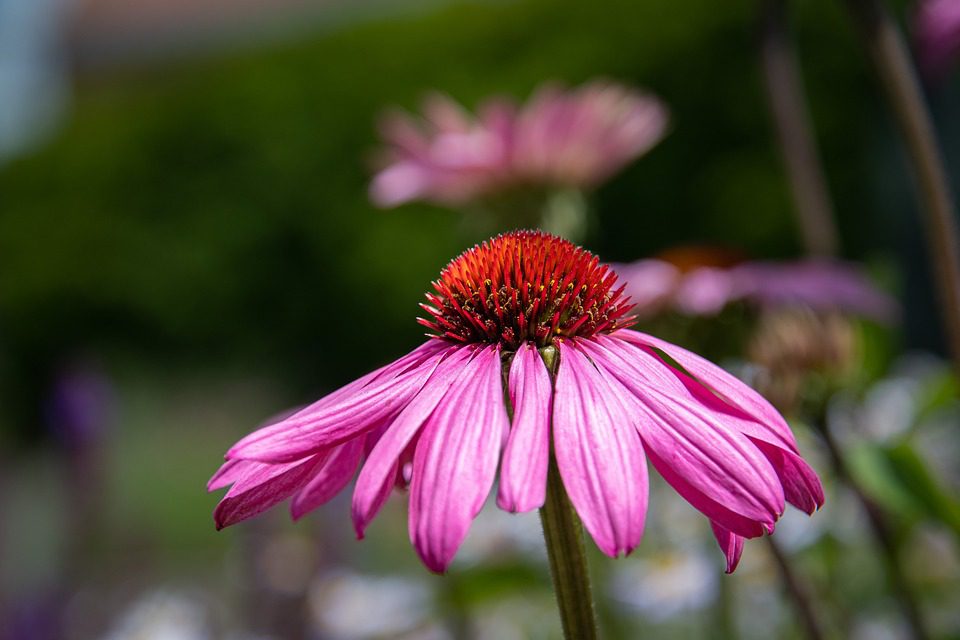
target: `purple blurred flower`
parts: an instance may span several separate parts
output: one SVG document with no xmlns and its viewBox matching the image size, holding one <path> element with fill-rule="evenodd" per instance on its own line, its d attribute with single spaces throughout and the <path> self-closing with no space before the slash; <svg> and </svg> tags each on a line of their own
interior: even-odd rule
<svg viewBox="0 0 960 640">
<path fill-rule="evenodd" d="M 424 102 L 422 119 L 397 111 L 384 118 L 381 129 L 388 147 L 383 154 L 382 167 L 371 182 L 370 197 L 380 207 L 393 207 L 416 199 L 456 206 L 517 185 L 583 188 L 594 188 L 635 158 L 646 152 L 664 135 L 668 112 L 658 99 L 610 82 L 595 81 L 570 91 L 552 85 L 544 86 L 522 107 L 505 98 L 489 98 L 479 106 L 475 117 L 446 95 L 433 94 Z"/>
<path fill-rule="evenodd" d="M 715 315 L 731 302 L 746 301 L 763 307 L 804 306 L 817 310 L 835 310 L 864 316 L 883 322 L 893 322 L 898 314 L 898 306 L 892 298 L 874 286 L 863 272 L 854 264 L 834 261 L 808 260 L 789 262 L 745 262 L 731 266 L 679 266 L 662 259 L 647 259 L 632 263 L 613 266 L 619 275 L 629 283 L 627 291 L 636 305 L 636 313 L 647 316 L 669 309 L 688 315 Z"/>
<path fill-rule="evenodd" d="M 74 362 L 64 367 L 57 375 L 47 400 L 46 417 L 51 432 L 66 446 L 72 448 L 83 447 L 98 439 L 110 419 L 115 404 L 114 391 L 109 379 L 94 366 L 83 362 Z"/>
<path fill-rule="evenodd" d="M 944 76 L 960 54 L 960 0 L 924 0 L 919 6 L 915 17 L 914 31 L 916 54 L 919 66 L 928 78 L 938 79 Z"/>
</svg>

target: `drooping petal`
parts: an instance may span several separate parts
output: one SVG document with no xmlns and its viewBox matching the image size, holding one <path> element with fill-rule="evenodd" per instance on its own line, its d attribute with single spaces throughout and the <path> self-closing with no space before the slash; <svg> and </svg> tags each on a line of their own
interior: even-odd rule
<svg viewBox="0 0 960 640">
<path fill-rule="evenodd" d="M 824 504 L 824 494 L 822 485 L 816 473 L 797 452 L 794 440 L 786 441 L 779 433 L 766 428 L 745 414 L 741 414 L 733 407 L 684 373 L 673 369 L 673 371 L 703 404 L 719 412 L 726 412 L 728 417 L 722 424 L 731 427 L 736 427 L 754 443 L 772 464 L 782 484 L 787 502 L 810 514 Z"/>
<path fill-rule="evenodd" d="M 749 415 L 737 409 L 685 373 L 667 365 L 649 348 L 620 341 L 614 337 L 598 337 L 588 348 L 616 352 L 623 360 L 633 362 L 632 371 L 641 379 L 667 390 L 673 399 L 686 396 L 698 402 L 710 411 L 713 425 L 730 433 L 739 433 L 744 435 L 756 446 L 772 465 L 783 488 L 786 501 L 809 514 L 823 504 L 824 496 L 822 486 L 815 472 L 797 453 L 787 447 L 783 439 Z"/>
<path fill-rule="evenodd" d="M 729 412 L 731 406 L 681 371 L 672 370 L 682 380 L 686 388 L 702 403 L 724 417 L 716 423 L 722 427 L 735 430 L 746 435 L 765 456 L 772 465 L 783 487 L 786 501 L 810 515 L 824 503 L 824 493 L 821 483 L 816 473 L 804 459 L 792 450 L 784 447 L 781 439 L 771 437 L 771 433 L 749 417 Z"/>
<path fill-rule="evenodd" d="M 675 393 L 667 395 L 660 386 L 649 382 L 663 364 L 655 364 L 652 370 L 649 362 L 630 358 L 629 344 L 617 349 L 617 340 L 607 340 L 605 349 L 589 341 L 581 341 L 599 368 L 607 371 L 630 392 L 630 397 L 641 419 L 638 429 L 646 451 L 656 456 L 658 470 L 669 481 L 661 466 L 666 465 L 696 491 L 733 512 L 771 528 L 782 513 L 784 506 L 783 490 L 772 466 L 763 454 L 743 434 L 715 426 L 717 417 L 687 396 Z"/>
<path fill-rule="evenodd" d="M 335 447 L 321 466 L 317 468 L 310 480 L 296 493 L 291 503 L 291 515 L 294 520 L 298 520 L 306 514 L 329 501 L 347 485 L 357 469 L 363 450 L 364 440 L 361 436 Z"/>
<path fill-rule="evenodd" d="M 711 521 L 711 527 L 714 535 L 726 559 L 726 567 L 725 572 L 729 574 L 735 570 L 739 563 L 742 553 L 744 545 L 744 538 L 731 532 L 718 523 Z"/>
<path fill-rule="evenodd" d="M 254 459 L 266 462 L 288 462 L 341 443 L 392 418 L 414 397 L 442 359 L 450 351 L 448 347 L 440 352 L 435 349 L 427 357 L 401 367 L 393 366 L 389 374 L 382 374 L 363 385 L 348 385 L 350 392 L 335 392 L 337 398 L 334 402 L 324 399 L 280 422 L 254 432 L 237 443 L 227 454 L 228 458 Z"/>
<path fill-rule="evenodd" d="M 649 346 L 636 344 L 620 339 L 619 332 L 616 337 L 598 336 L 589 343 L 585 343 L 585 347 L 614 353 L 629 366 L 642 382 L 660 389 L 669 395 L 687 398 L 707 409 L 717 427 L 769 442 L 779 447 L 785 447 L 793 451 L 794 443 L 792 439 L 788 442 L 780 435 L 749 414 L 735 407 L 686 373 L 669 365 Z"/>
<path fill-rule="evenodd" d="M 415 453 L 409 503 L 409 531 L 412 543 L 426 566 L 432 571 L 443 572 L 449 564 L 465 537 L 472 521 L 482 507 L 494 481 L 500 448 L 500 436 L 508 420 L 503 398 L 499 347 L 490 346 L 485 348 L 463 367 L 463 373 L 454 383 L 427 420 Z"/>
<path fill-rule="evenodd" d="M 501 463 L 500 482 L 497 503 L 500 508 L 512 512 L 526 512 L 544 505 L 550 445 L 549 429 L 553 390 L 547 369 L 534 344 L 526 343 L 517 352 L 512 362 L 508 382 L 510 399 L 514 411 L 511 429 Z"/>
<path fill-rule="evenodd" d="M 766 428 L 776 443 L 798 454 L 796 441 L 788 425 L 776 409 L 756 391 L 725 370 L 703 358 L 680 347 L 643 333 L 632 330 L 620 330 L 610 335 L 635 344 L 656 348 L 665 353 L 695 378 L 717 393 L 733 406 L 754 418 L 758 424 Z"/>
<path fill-rule="evenodd" d="M 432 374 L 420 391 L 389 426 L 369 454 L 358 477 L 352 500 L 352 517 L 358 538 L 362 538 L 366 528 L 379 510 L 394 485 L 398 469 L 398 460 L 404 450 L 414 438 L 450 387 L 463 373 L 466 363 L 476 351 L 470 347 L 462 347 L 443 361 Z"/>
<path fill-rule="evenodd" d="M 677 493 L 695 508 L 710 519 L 719 523 L 731 531 L 746 538 L 755 538 L 764 534 L 766 525 L 736 513 L 700 492 L 674 471 L 672 467 L 656 455 L 649 447 L 645 451 L 655 469 Z M 769 533 L 773 531 L 772 526 L 765 531 Z"/>
<path fill-rule="evenodd" d="M 247 467 L 245 475 L 237 480 L 217 506 L 213 516 L 218 530 L 256 515 L 284 500 L 305 484 L 313 472 L 328 456 L 327 450 L 306 459 L 291 463 L 279 464 L 249 463 L 256 466 Z"/>
<path fill-rule="evenodd" d="M 781 448 L 768 442 L 750 437 L 754 443 L 768 459 L 774 467 L 783 486 L 785 497 L 788 502 L 806 513 L 811 514 L 823 505 L 825 499 L 823 487 L 816 473 L 805 460 L 792 452 Z"/>
<path fill-rule="evenodd" d="M 579 351 L 568 343 L 559 342 L 560 360 L 557 374 L 553 416 L 553 443 L 559 471 L 570 499 L 586 528 L 602 551 L 612 557 L 628 553 L 639 544 L 644 527 L 648 495 L 648 478 L 641 442 L 636 432 L 634 418 L 626 408 L 619 392 L 604 375 Z"/>
</svg>

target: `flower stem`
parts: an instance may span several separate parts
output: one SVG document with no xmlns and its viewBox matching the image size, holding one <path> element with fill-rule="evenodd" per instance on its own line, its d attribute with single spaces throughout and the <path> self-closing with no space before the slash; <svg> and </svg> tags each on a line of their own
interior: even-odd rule
<svg viewBox="0 0 960 640">
<path fill-rule="evenodd" d="M 839 445 L 834 438 L 825 420 L 821 420 L 817 425 L 823 439 L 836 476 L 851 490 L 863 507 L 870 527 L 884 559 L 888 576 L 910 629 L 913 640 L 925 640 L 930 637 L 921 615 L 920 608 L 902 568 L 899 547 L 886 515 L 875 501 L 867 495 L 851 474 L 844 455 Z"/>
<path fill-rule="evenodd" d="M 806 637 L 810 640 L 823 640 L 825 636 L 820 623 L 811 602 L 807 591 L 794 571 L 789 558 L 772 536 L 765 536 L 766 541 L 780 573 L 782 581 L 790 596 L 803 627 Z"/>
<path fill-rule="evenodd" d="M 834 219 L 833 207 L 821 165 L 804 91 L 798 62 L 790 39 L 786 13 L 785 0 L 761 0 L 760 52 L 763 74 L 771 112 L 795 205 L 795 211 L 806 250 L 810 255 L 832 257 L 838 252 L 838 233 Z"/>
<path fill-rule="evenodd" d="M 573 509 L 565 490 L 554 459 L 551 454 L 545 504 L 539 509 L 564 635 L 567 640 L 593 640 L 597 638 L 597 629 L 581 523 Z"/>
<path fill-rule="evenodd" d="M 939 293 L 946 336 L 956 370 L 960 373 L 960 253 L 955 206 L 930 115 L 922 94 L 915 70 L 902 36 L 886 7 L 878 0 L 846 0 L 849 9 L 859 27 L 869 55 L 879 77 L 904 142 L 917 184 L 921 208 L 925 213 L 925 227 Z"/>
</svg>

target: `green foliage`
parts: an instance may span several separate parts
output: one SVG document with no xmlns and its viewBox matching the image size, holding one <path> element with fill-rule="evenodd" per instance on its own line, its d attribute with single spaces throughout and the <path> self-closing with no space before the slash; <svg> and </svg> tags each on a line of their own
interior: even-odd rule
<svg viewBox="0 0 960 640">
<path fill-rule="evenodd" d="M 753 5 L 733 3 L 720 12 L 707 0 L 578 3 L 526 0 L 522 2 L 454 5 L 432 14 L 362 26 L 234 56 L 80 80 L 73 115 L 61 135 L 46 148 L 1 170 L 0 180 L 0 343 L 8 395 L 18 399 L 33 396 L 28 388 L 66 351 L 92 346 L 164 358 L 229 362 L 248 367 L 277 367 L 302 385 L 337 384 L 415 344 L 421 331 L 413 321 L 422 293 L 446 261 L 465 247 L 455 215 L 422 205 L 391 212 L 375 211 L 365 197 L 378 112 L 391 103 L 414 109 L 427 89 L 445 90 L 469 105 L 494 92 L 524 97 L 545 79 L 576 83 L 601 75 L 646 87 L 663 97 L 672 109 L 672 132 L 662 144 L 596 195 L 601 225 L 589 244 L 607 260 L 631 260 L 680 242 L 706 241 L 741 247 L 758 256 L 797 251 L 787 197 L 756 71 Z M 856 193 L 861 177 L 842 168 L 861 166 L 862 101 L 850 99 L 863 87 L 850 80 L 862 71 L 857 60 L 813 54 L 814 109 L 825 114 L 825 131 L 845 134 L 824 139 L 825 153 L 841 167 L 838 193 Z M 848 36 L 832 15 L 808 35 L 843 52 Z M 852 221 L 865 214 L 851 206 L 843 214 Z"/>
<path fill-rule="evenodd" d="M 912 504 L 920 509 L 926 516 L 934 518 L 950 528 L 960 541 L 960 503 L 943 490 L 932 474 L 927 464 L 907 442 L 884 450 L 885 457 L 893 476 L 899 481 L 901 486 L 912 497 Z"/>
</svg>

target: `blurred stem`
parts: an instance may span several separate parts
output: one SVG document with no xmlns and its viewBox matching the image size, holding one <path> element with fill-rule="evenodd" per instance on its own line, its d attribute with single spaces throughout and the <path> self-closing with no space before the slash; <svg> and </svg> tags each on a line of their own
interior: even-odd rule
<svg viewBox="0 0 960 640">
<path fill-rule="evenodd" d="M 783 583 L 792 601 L 805 632 L 807 638 L 811 640 L 823 640 L 825 636 L 820 622 L 811 603 L 809 596 L 800 579 L 795 573 L 788 557 L 772 536 L 765 536 L 769 549 L 776 563 Z"/>
<path fill-rule="evenodd" d="M 586 198 L 582 192 L 576 189 L 560 189 L 549 194 L 544 205 L 539 224 L 539 228 L 579 244 L 583 242 L 586 236 L 588 225 L 589 208 Z"/>
<path fill-rule="evenodd" d="M 910 628 L 912 637 L 916 640 L 926 640 L 929 636 L 923 621 L 918 603 L 913 594 L 902 568 L 899 550 L 894 534 L 885 514 L 879 505 L 865 493 L 852 476 L 839 446 L 832 434 L 825 420 L 821 420 L 817 425 L 824 441 L 836 476 L 851 490 L 862 505 L 867 516 L 867 520 L 882 554 L 889 578 Z"/>
<path fill-rule="evenodd" d="M 791 43 L 787 21 L 785 0 L 762 0 L 761 33 L 761 57 L 763 74 L 770 108 L 792 193 L 799 225 L 807 253 L 819 256 L 832 256 L 838 252 L 838 236 L 831 199 L 820 161 L 797 58 Z"/>
<path fill-rule="evenodd" d="M 960 257 L 956 211 L 929 111 L 922 95 L 918 79 L 902 35 L 886 7 L 878 0 L 844 0 L 861 32 L 866 48 L 878 75 L 903 140 L 916 181 L 935 277 L 937 281 L 945 331 L 955 368 L 960 374 Z"/>
<path fill-rule="evenodd" d="M 574 511 L 564 488 L 554 459 L 551 454 L 545 504 L 539 509 L 564 635 L 567 640 L 593 640 L 597 638 L 597 630 L 584 544 L 582 526 Z"/>
<path fill-rule="evenodd" d="M 716 633 L 716 637 L 727 638 L 736 638 L 735 623 L 733 618 L 734 598 L 731 581 L 723 579 L 719 579 L 718 584 L 717 613 L 714 630 Z"/>
</svg>

